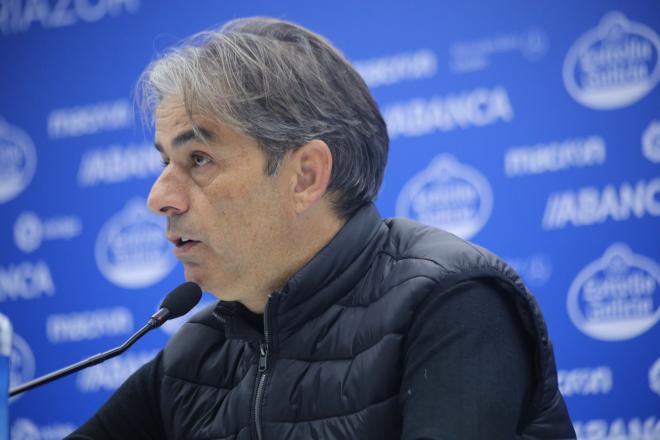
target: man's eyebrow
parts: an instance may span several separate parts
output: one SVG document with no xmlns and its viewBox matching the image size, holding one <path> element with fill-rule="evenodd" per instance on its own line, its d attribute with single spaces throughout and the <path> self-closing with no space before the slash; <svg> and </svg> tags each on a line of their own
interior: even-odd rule
<svg viewBox="0 0 660 440">
<path fill-rule="evenodd" d="M 201 141 L 206 142 L 213 139 L 214 137 L 213 133 L 209 130 L 203 127 L 197 127 L 196 130 L 191 129 L 183 132 L 174 137 L 172 141 L 172 148 L 177 147 L 182 145 L 191 140 L 196 139 Z M 162 153 L 164 148 L 157 142 L 155 142 L 154 145 L 157 150 Z"/>
</svg>

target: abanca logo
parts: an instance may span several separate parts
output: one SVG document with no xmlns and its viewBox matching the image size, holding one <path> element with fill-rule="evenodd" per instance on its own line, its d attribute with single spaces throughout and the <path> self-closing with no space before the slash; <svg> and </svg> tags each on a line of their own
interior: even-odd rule
<svg viewBox="0 0 660 440">
<path fill-rule="evenodd" d="M 156 283 L 166 276 L 173 268 L 177 262 L 171 252 L 169 243 L 165 237 L 165 221 L 149 212 L 146 207 L 146 202 L 141 199 L 135 199 L 128 202 L 124 209 L 110 218 L 102 228 L 97 238 L 95 249 L 95 254 L 97 265 L 102 274 L 111 282 L 120 287 L 134 289 L 147 287 Z"/>
<path fill-rule="evenodd" d="M 37 157 L 35 148 L 33 143 L 29 136 L 22 130 L 17 127 L 11 126 L 0 116 L 0 203 L 4 203 L 11 200 L 21 193 L 29 184 L 33 177 L 36 167 Z"/>
<path fill-rule="evenodd" d="M 482 229 L 490 217 L 493 201 L 491 186 L 481 173 L 474 168 L 461 164 L 452 155 L 440 155 L 435 158 L 428 167 L 417 174 L 404 186 L 398 197 L 396 205 L 396 215 L 411 218 L 426 224 L 446 230 L 466 239 L 471 238 Z"/>
<path fill-rule="evenodd" d="M 624 340 L 638 336 L 652 327 L 660 317 L 660 267 L 652 260 L 644 256 L 634 254 L 624 243 L 615 243 L 608 248 L 602 257 L 586 266 L 577 276 L 570 287 L 567 299 L 568 312 L 574 324 L 584 333 L 593 338 L 607 341 Z"/>
<path fill-rule="evenodd" d="M 635 102 L 642 98 L 654 88 L 660 78 L 660 38 L 652 29 L 642 24 L 629 21 L 624 15 L 618 12 L 610 12 L 601 21 L 597 28 L 587 32 L 580 37 L 569 50 L 565 59 L 563 69 L 563 77 L 565 85 L 570 95 L 581 104 L 592 109 L 603 110 L 622 108 Z"/>
</svg>

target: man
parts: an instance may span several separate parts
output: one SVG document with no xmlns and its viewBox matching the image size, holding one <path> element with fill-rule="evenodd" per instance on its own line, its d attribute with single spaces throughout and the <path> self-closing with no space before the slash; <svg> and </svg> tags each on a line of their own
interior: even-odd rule
<svg viewBox="0 0 660 440">
<path fill-rule="evenodd" d="M 206 32 L 155 61 L 144 73 L 141 83 L 147 109 L 155 109 L 156 145 L 165 166 L 148 199 L 150 209 L 168 218 L 168 236 L 188 278 L 223 300 L 187 322 L 155 359 L 138 370 L 72 438 L 275 439 L 567 439 L 575 435 L 558 387 L 552 349 L 537 305 L 513 270 L 491 253 L 447 233 L 402 219 L 382 220 L 372 204 L 381 183 L 387 155 L 388 139 L 385 124 L 364 82 L 337 50 L 321 37 L 294 24 L 262 17 L 232 21 L 218 31 Z"/>
</svg>

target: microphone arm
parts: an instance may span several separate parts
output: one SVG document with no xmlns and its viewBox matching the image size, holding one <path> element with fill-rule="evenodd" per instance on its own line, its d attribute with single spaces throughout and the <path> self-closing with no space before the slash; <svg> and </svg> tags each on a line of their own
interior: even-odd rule
<svg viewBox="0 0 660 440">
<path fill-rule="evenodd" d="M 112 349 L 95 355 L 71 365 L 37 378 L 11 389 L 9 393 L 10 397 L 76 372 L 83 369 L 100 363 L 106 360 L 119 355 L 124 352 L 136 342 L 140 338 L 149 331 L 157 327 L 155 320 L 150 319 L 149 322 L 140 329 L 121 345 Z"/>
<path fill-rule="evenodd" d="M 121 345 L 113 349 L 103 352 L 61 369 L 47 374 L 11 389 L 8 396 L 13 396 L 41 385 L 55 380 L 99 363 L 123 353 L 147 332 L 162 325 L 165 321 L 185 315 L 199 302 L 202 292 L 199 286 L 192 282 L 187 282 L 178 286 L 167 295 L 157 312 L 153 314 L 146 324 Z"/>
</svg>

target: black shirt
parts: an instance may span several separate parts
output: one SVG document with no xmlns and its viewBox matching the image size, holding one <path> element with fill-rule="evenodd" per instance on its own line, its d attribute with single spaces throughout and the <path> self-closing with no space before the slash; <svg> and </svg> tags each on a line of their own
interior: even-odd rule
<svg viewBox="0 0 660 440">
<path fill-rule="evenodd" d="M 463 281 L 439 295 L 431 295 L 408 333 L 409 340 L 400 392 L 408 394 L 405 412 L 402 414 L 403 438 L 407 440 L 438 439 L 513 439 L 532 392 L 534 379 L 532 343 L 506 294 L 493 281 Z M 67 439 L 166 439 L 159 407 L 159 387 L 163 374 L 160 354 L 133 374 L 111 397 L 95 415 Z M 247 318 L 255 327 L 260 328 L 262 320 L 260 315 L 253 315 Z"/>
</svg>

